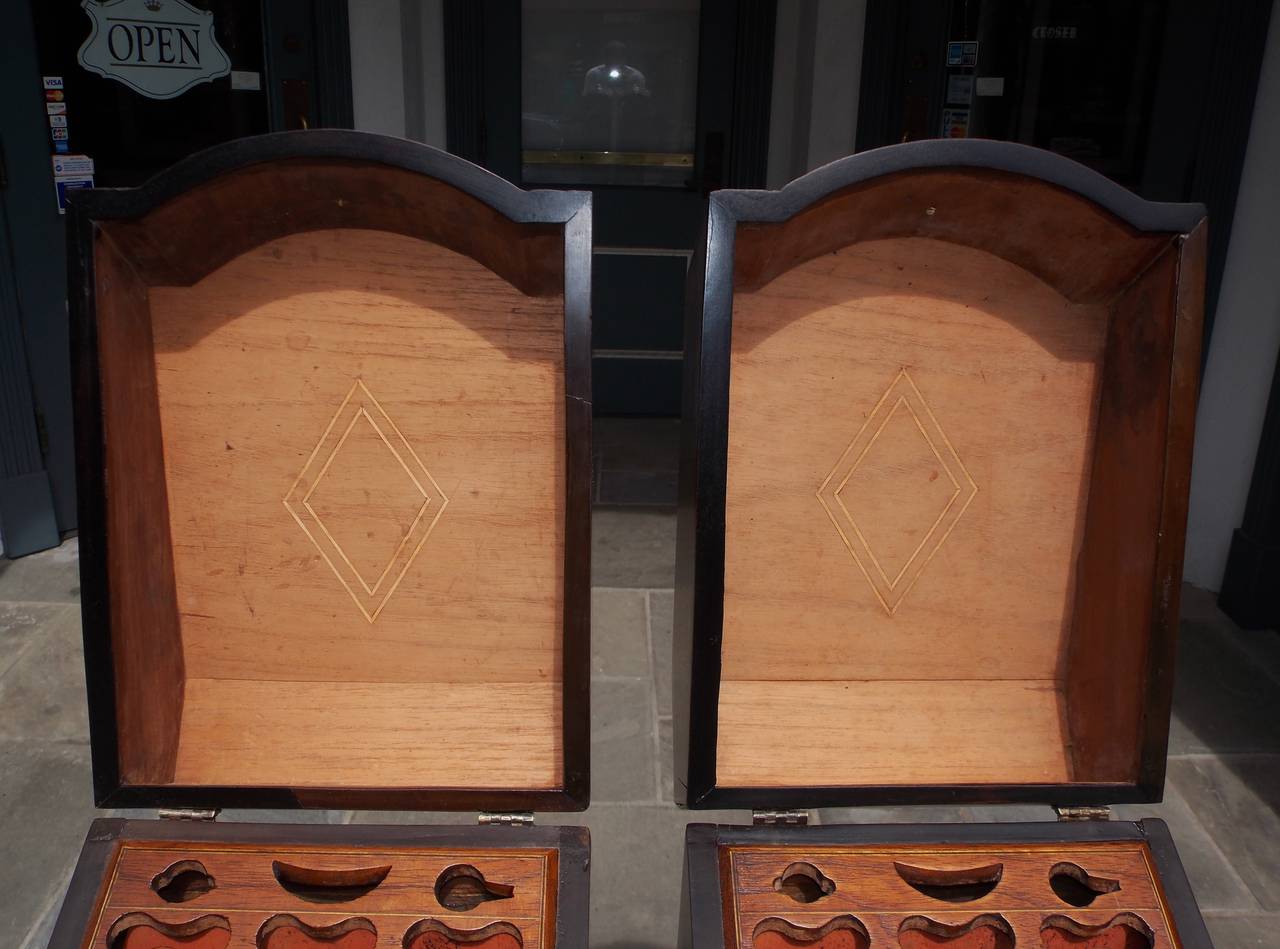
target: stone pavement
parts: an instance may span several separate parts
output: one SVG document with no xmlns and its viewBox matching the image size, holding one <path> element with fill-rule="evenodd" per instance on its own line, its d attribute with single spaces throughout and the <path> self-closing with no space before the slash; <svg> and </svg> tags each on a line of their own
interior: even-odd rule
<svg viewBox="0 0 1280 949">
<path fill-rule="evenodd" d="M 674 945 L 685 824 L 694 820 L 747 822 L 746 812 L 683 812 L 671 804 L 671 735 L 670 650 L 674 545 L 674 424 L 661 422 L 623 422 L 601 425 L 598 442 L 598 507 L 594 521 L 592 804 L 588 813 L 563 817 L 593 830 L 591 944 L 614 949 L 644 949 Z M 1280 634 L 1240 632 L 1217 608 L 1210 593 L 1185 589 L 1168 785 L 1163 805 L 1116 807 L 1116 818 L 1161 817 L 1169 824 L 1218 949 L 1280 946 Z M 74 538 L 55 550 L 16 561 L 0 560 L 0 911 L 0 945 L 17 949 L 43 949 L 94 809 L 91 794 L 78 603 L 77 545 Z M 865 808 L 818 812 L 822 823 L 1053 819 L 1047 807 Z M 327 812 L 226 812 L 219 820 L 370 822 L 471 822 L 475 815 Z M 547 813 L 538 822 L 551 825 L 561 819 Z"/>
</svg>

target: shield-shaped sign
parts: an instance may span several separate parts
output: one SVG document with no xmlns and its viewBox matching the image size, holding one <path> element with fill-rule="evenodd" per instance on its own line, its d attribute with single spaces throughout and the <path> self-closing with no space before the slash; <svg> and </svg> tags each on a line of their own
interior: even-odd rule
<svg viewBox="0 0 1280 949">
<path fill-rule="evenodd" d="M 145 96 L 158 99 L 168 99 L 178 96 L 193 86 L 229 74 L 230 60 L 214 39 L 213 12 L 199 10 L 183 0 L 83 0 L 82 6 L 93 22 L 92 32 L 79 50 L 78 61 L 86 70 L 121 82 Z"/>
</svg>

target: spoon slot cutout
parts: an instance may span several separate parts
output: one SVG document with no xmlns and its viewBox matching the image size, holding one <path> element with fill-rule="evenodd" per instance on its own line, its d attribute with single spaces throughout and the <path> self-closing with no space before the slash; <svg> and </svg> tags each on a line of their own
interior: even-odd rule
<svg viewBox="0 0 1280 949">
<path fill-rule="evenodd" d="M 1050 869 L 1050 885 L 1055 894 L 1063 901 L 1073 906 L 1082 908 L 1091 905 L 1099 895 L 1119 891 L 1121 887 L 1118 880 L 1092 876 L 1080 866 L 1070 862 L 1059 862 Z"/>
<path fill-rule="evenodd" d="M 1132 913 L 1120 913 L 1104 924 L 1098 925 L 1083 924 L 1063 915 L 1049 916 L 1042 925 L 1040 935 L 1041 942 L 1045 949 L 1152 949 L 1155 943 L 1154 932 L 1141 918 Z"/>
<path fill-rule="evenodd" d="M 146 913 L 134 912 L 120 917 L 108 930 L 106 942 L 109 949 L 171 949 L 176 946 L 185 949 L 226 949 L 231 939 L 230 923 L 225 916 L 205 915 L 183 923 L 164 923 Z"/>
<path fill-rule="evenodd" d="M 867 949 L 870 943 L 870 937 L 864 925 L 856 918 L 850 915 L 842 915 L 833 918 L 820 926 L 812 928 L 803 927 L 777 917 L 765 918 L 758 923 L 753 933 L 753 946 L 757 949 Z"/>
<path fill-rule="evenodd" d="M 193 900 L 215 889 L 217 883 L 199 860 L 181 860 L 170 865 L 152 879 L 150 886 L 164 901 L 171 903 L 181 903 Z"/>
<path fill-rule="evenodd" d="M 435 886 L 435 897 L 442 907 L 455 911 L 468 911 L 488 901 L 508 899 L 513 896 L 514 886 L 488 882 L 482 872 L 472 865 L 464 864 L 448 866 L 438 875 Z"/>
<path fill-rule="evenodd" d="M 409 928 L 403 939 L 403 949 L 454 949 L 465 946 L 469 949 L 522 949 L 523 939 L 519 929 L 510 923 L 502 921 L 494 922 L 473 930 L 457 930 L 438 920 L 428 918 L 418 921 Z"/>
<path fill-rule="evenodd" d="M 901 879 L 922 894 L 936 900 L 953 903 L 971 902 L 987 895 L 993 890 L 1002 878 L 1003 864 L 993 864 L 976 868 L 952 869 L 922 868 L 895 862 L 894 867 Z"/>
<path fill-rule="evenodd" d="M 257 949 L 308 949 L 315 946 L 324 949 L 375 949 L 378 939 L 377 930 L 371 921 L 362 917 L 349 918 L 327 926 L 312 926 L 290 914 L 278 914 L 267 919 L 259 929 L 256 940 Z"/>
<path fill-rule="evenodd" d="M 982 914 L 966 923 L 950 925 L 919 915 L 910 916 L 901 923 L 898 933 L 898 942 L 901 949 L 930 949 L 944 945 L 952 949 L 1013 949 L 1016 939 L 1014 931 L 1009 923 L 999 914 Z"/>
<path fill-rule="evenodd" d="M 836 888 L 835 882 L 826 876 L 813 864 L 806 862 L 796 862 L 787 866 L 779 877 L 772 882 L 774 890 L 787 896 L 799 903 L 813 903 L 835 892 Z"/>
<path fill-rule="evenodd" d="M 351 869 L 326 869 L 308 868 L 273 860 L 272 865 L 273 875 L 282 888 L 304 900 L 317 903 L 336 903 L 352 901 L 370 892 L 383 882 L 391 870 L 391 865 Z"/>
</svg>

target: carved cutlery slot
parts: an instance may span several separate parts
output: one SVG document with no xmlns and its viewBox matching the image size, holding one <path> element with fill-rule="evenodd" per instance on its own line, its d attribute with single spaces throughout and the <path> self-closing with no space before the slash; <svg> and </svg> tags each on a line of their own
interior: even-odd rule
<svg viewBox="0 0 1280 949">
<path fill-rule="evenodd" d="M 522 949 L 523 939 L 518 928 L 509 922 L 497 921 L 474 930 L 463 930 L 455 929 L 438 920 L 428 918 L 419 921 L 409 928 L 403 940 L 403 949 L 453 949 L 463 946 L 473 949 Z"/>
<path fill-rule="evenodd" d="M 1040 933 L 1042 945 L 1047 949 L 1151 949 L 1155 944 L 1154 932 L 1138 915 L 1128 912 L 1119 914 L 1106 923 L 1099 925 L 1087 925 L 1062 915 L 1052 916 L 1045 920 Z"/>
<path fill-rule="evenodd" d="M 752 939 L 755 949 L 821 949 L 867 949 L 870 943 L 870 936 L 864 925 L 852 915 L 841 915 L 817 927 L 803 927 L 777 917 L 765 918 L 755 928 Z"/>
<path fill-rule="evenodd" d="M 917 891 L 933 899 L 953 903 L 970 902 L 988 895 L 998 884 L 1003 874 L 1003 864 L 999 863 L 968 869 L 944 869 L 926 868 L 895 862 L 894 867 L 900 877 Z"/>
<path fill-rule="evenodd" d="M 441 906 L 454 911 L 468 911 L 488 901 L 510 899 L 514 894 L 514 886 L 489 882 L 480 870 L 468 863 L 448 867 L 439 874 L 435 886 L 435 896 Z"/>
<path fill-rule="evenodd" d="M 310 947 L 321 947 L 325 949 L 374 949 L 378 940 L 377 930 L 371 921 L 362 917 L 349 918 L 328 926 L 312 926 L 290 914 L 278 914 L 265 921 L 258 932 L 256 942 L 258 949 L 306 949 Z"/>
<path fill-rule="evenodd" d="M 898 941 L 901 949 L 927 949 L 944 945 L 952 949 L 1013 949 L 1016 939 L 1012 927 L 1002 916 L 995 914 L 983 914 L 963 924 L 949 925 L 921 915 L 910 916 L 899 926 Z"/>
<path fill-rule="evenodd" d="M 391 870 L 390 865 L 351 869 L 336 869 L 308 868 L 273 860 L 272 865 L 273 875 L 282 888 L 304 900 L 317 903 L 331 903 L 348 902 L 369 893 L 383 882 Z"/>
<path fill-rule="evenodd" d="M 106 941 L 108 949 L 225 949 L 231 938 L 230 924 L 225 916 L 205 915 L 183 923 L 164 923 L 146 913 L 134 912 L 120 917 L 108 930 Z"/>
<path fill-rule="evenodd" d="M 1091 905 L 1099 895 L 1119 891 L 1121 887 L 1118 880 L 1094 876 L 1075 863 L 1061 862 L 1054 865 L 1050 871 L 1050 884 L 1053 891 L 1061 900 L 1073 906 L 1082 908 Z"/>
<path fill-rule="evenodd" d="M 797 862 L 789 865 L 773 882 L 773 889 L 800 903 L 813 903 L 835 892 L 837 885 L 810 862 Z"/>
<path fill-rule="evenodd" d="M 172 864 L 152 879 L 151 887 L 164 901 L 172 903 L 180 903 L 193 900 L 213 890 L 216 886 L 216 882 L 199 860 L 181 860 Z"/>
</svg>

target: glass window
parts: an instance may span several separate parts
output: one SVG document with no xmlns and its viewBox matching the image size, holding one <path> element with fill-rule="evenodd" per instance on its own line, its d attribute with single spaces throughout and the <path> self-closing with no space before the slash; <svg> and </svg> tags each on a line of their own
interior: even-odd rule
<svg viewBox="0 0 1280 949">
<path fill-rule="evenodd" d="M 692 178 L 694 161 L 699 3 L 695 0 L 640 0 L 527 0 L 523 3 L 522 110 L 523 180 L 532 183 L 655 185 L 687 186 Z"/>
</svg>

